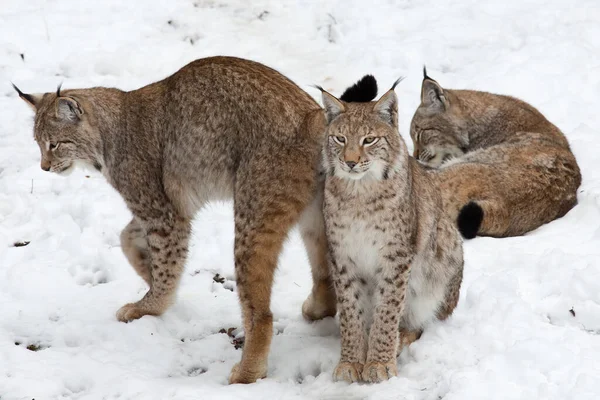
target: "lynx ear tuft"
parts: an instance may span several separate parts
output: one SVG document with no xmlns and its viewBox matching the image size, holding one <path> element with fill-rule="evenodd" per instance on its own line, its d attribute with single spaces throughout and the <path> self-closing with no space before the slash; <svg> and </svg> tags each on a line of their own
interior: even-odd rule
<svg viewBox="0 0 600 400">
<path fill-rule="evenodd" d="M 37 109 L 37 107 L 43 95 L 41 94 L 27 94 L 22 92 L 15 84 L 11 82 L 12 85 L 15 90 L 18 94 L 21 99 L 24 100 L 35 112 Z"/>
<path fill-rule="evenodd" d="M 402 76 L 400 77 L 395 81 L 390 90 L 395 90 L 395 87 L 406 78 Z"/>
<path fill-rule="evenodd" d="M 424 64 L 423 69 L 423 77 L 425 81 L 425 79 L 434 80 L 430 78 L 427 73 L 426 67 Z"/>
</svg>

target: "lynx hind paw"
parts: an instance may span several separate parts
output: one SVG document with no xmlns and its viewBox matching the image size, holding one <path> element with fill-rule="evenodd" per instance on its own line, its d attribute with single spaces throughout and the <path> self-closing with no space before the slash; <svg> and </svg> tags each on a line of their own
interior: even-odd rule
<svg viewBox="0 0 600 400">
<path fill-rule="evenodd" d="M 160 315 L 160 313 L 153 312 L 145 309 L 141 307 L 136 303 L 130 303 L 125 305 L 118 310 L 116 314 L 117 319 L 121 322 L 129 322 L 140 318 L 146 315 Z"/>
<path fill-rule="evenodd" d="M 320 320 L 327 317 L 331 317 L 335 316 L 336 312 L 336 306 L 335 301 L 330 301 L 328 302 L 324 300 L 320 302 L 316 300 L 312 293 L 305 301 L 302 306 L 302 313 L 304 318 L 308 321 L 313 321 Z"/>
<path fill-rule="evenodd" d="M 350 383 L 358 382 L 360 380 L 362 369 L 363 371 L 363 365 L 359 363 L 340 362 L 336 367 L 333 373 L 333 380 L 336 382 L 340 382 L 342 381 Z"/>
<path fill-rule="evenodd" d="M 362 372 L 362 378 L 365 382 L 372 383 L 379 383 L 394 377 L 398 375 L 396 360 L 391 360 L 385 363 L 379 362 L 368 362 L 365 366 Z"/>
</svg>

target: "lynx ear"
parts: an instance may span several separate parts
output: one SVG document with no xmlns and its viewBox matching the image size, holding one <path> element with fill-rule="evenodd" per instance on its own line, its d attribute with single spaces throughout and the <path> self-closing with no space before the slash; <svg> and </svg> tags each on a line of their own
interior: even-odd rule
<svg viewBox="0 0 600 400">
<path fill-rule="evenodd" d="M 16 85 L 12 84 L 13 87 L 18 94 L 21 99 L 22 99 L 35 111 L 37 110 L 37 106 L 42 98 L 43 94 L 26 94 L 21 91 Z"/>
<path fill-rule="evenodd" d="M 78 102 L 74 99 L 70 97 L 58 97 L 56 105 L 56 115 L 59 119 L 66 120 L 72 122 L 77 122 L 83 114 L 83 110 Z"/>
<path fill-rule="evenodd" d="M 322 100 L 325 111 L 326 118 L 328 123 L 330 123 L 337 117 L 342 113 L 345 112 L 345 108 L 342 102 L 334 96 L 322 89 L 322 88 L 318 87 L 322 93 Z"/>
<path fill-rule="evenodd" d="M 423 106 L 435 112 L 442 112 L 446 110 L 448 102 L 443 89 L 437 82 L 428 76 L 425 67 L 424 69 L 424 77 L 422 85 L 421 98 L 421 102 Z"/>
<path fill-rule="evenodd" d="M 374 107 L 374 111 L 387 123 L 395 127 L 398 125 L 398 103 L 397 96 L 393 88 L 386 93 L 375 103 Z"/>
</svg>

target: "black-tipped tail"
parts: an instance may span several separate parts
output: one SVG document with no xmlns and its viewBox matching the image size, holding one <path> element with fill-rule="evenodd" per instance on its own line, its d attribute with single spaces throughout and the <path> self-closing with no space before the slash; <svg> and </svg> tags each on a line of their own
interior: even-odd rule
<svg viewBox="0 0 600 400">
<path fill-rule="evenodd" d="M 378 89 L 376 79 L 371 75 L 366 75 L 352 86 L 346 89 L 340 98 L 343 102 L 369 102 L 373 100 L 377 95 Z"/>
<path fill-rule="evenodd" d="M 475 238 L 480 228 L 484 215 L 483 209 L 475 202 L 471 201 L 460 210 L 457 220 L 458 229 L 462 236 L 466 239 L 470 239 Z"/>
</svg>

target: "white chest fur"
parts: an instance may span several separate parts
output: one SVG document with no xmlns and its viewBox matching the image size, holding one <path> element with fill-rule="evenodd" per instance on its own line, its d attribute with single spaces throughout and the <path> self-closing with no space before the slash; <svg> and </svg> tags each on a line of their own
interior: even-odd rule
<svg viewBox="0 0 600 400">
<path fill-rule="evenodd" d="M 384 232 L 376 227 L 379 219 L 373 215 L 370 219 L 367 214 L 367 218 L 348 217 L 336 222 L 338 227 L 331 230 L 335 239 L 339 244 L 334 251 L 337 263 L 344 265 L 349 275 L 353 278 L 363 279 L 367 282 L 366 293 L 376 296 L 378 292 L 374 290 L 380 282 L 383 266 L 387 264 L 383 260 L 385 246 L 389 243 L 391 235 L 389 231 Z M 440 306 L 444 302 L 447 279 L 431 279 L 432 274 L 440 277 L 439 270 L 441 266 L 436 264 L 436 260 L 418 253 L 412 262 L 403 317 L 401 324 L 409 329 L 419 329 L 435 318 Z M 365 304 L 373 304 L 374 299 L 364 299 Z"/>
<path fill-rule="evenodd" d="M 377 269 L 381 266 L 381 251 L 385 243 L 385 238 L 383 233 L 375 228 L 373 221 L 363 220 L 349 219 L 344 224 L 345 228 L 336 230 L 340 245 L 336 254 L 347 267 L 349 273 L 357 277 L 368 278 L 374 277 Z"/>
</svg>

